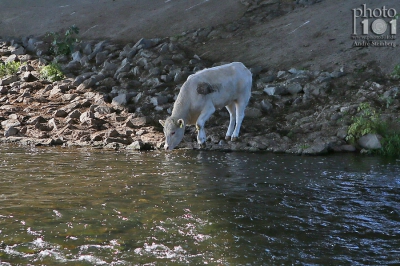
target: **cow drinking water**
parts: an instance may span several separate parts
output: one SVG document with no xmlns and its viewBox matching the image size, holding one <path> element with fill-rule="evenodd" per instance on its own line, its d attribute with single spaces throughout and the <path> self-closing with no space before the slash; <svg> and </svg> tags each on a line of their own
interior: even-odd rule
<svg viewBox="0 0 400 266">
<path fill-rule="evenodd" d="M 251 72 L 239 61 L 228 64 L 202 70 L 194 74 L 189 76 L 187 80 L 182 86 L 173 107 L 172 114 L 165 121 L 159 120 L 164 129 L 165 138 L 165 150 L 172 150 L 180 143 L 183 138 L 186 125 L 195 124 L 198 131 L 197 136 L 197 140 L 201 147 L 205 146 L 206 136 L 204 129 L 205 123 L 216 110 L 225 106 L 230 114 L 230 121 L 225 138 L 234 141 L 238 138 L 240 129 L 244 116 L 244 112 L 251 96 L 252 78 Z"/>
</svg>

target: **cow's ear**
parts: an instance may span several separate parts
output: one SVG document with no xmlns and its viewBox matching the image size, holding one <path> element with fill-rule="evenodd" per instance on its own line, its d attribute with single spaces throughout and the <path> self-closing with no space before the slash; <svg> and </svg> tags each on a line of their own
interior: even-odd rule
<svg viewBox="0 0 400 266">
<path fill-rule="evenodd" d="M 182 128 L 186 125 L 185 124 L 183 119 L 179 119 L 177 122 L 178 126 L 181 128 Z"/>
<path fill-rule="evenodd" d="M 165 120 L 159 120 L 159 122 L 164 128 L 165 126 Z"/>
</svg>

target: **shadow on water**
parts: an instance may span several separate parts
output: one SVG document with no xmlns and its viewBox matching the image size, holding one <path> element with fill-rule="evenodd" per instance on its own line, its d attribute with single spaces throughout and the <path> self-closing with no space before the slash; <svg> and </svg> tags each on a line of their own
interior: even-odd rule
<svg viewBox="0 0 400 266">
<path fill-rule="evenodd" d="M 175 264 L 248 265 L 316 264 L 358 265 L 371 264 L 400 264 L 400 161 L 350 155 L 337 155 L 325 157 L 305 157 L 288 155 L 189 151 L 134 153 L 120 153 L 80 149 L 32 149 L 4 146 L 0 148 L 0 262 L 5 265 L 25 264 L 96 265 L 128 265 L 137 264 L 154 265 Z"/>
</svg>

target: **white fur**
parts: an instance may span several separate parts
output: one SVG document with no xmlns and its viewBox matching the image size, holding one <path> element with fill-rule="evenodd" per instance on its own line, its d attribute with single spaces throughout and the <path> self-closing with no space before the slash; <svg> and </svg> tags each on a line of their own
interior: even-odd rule
<svg viewBox="0 0 400 266">
<path fill-rule="evenodd" d="M 182 139 L 185 124 L 196 124 L 198 131 L 197 140 L 200 145 L 204 145 L 206 139 L 206 135 L 204 129 L 204 124 L 215 111 L 225 106 L 228 110 L 230 114 L 230 121 L 228 129 L 225 137 L 234 140 L 238 137 L 245 110 L 251 95 L 252 79 L 252 74 L 241 62 L 234 62 L 232 63 L 202 70 L 188 77 L 187 81 L 182 85 L 171 115 L 166 121 L 159 121 L 164 127 L 164 131 L 166 138 L 165 148 L 172 150 Z M 206 94 L 200 94 L 197 90 L 199 83 L 206 83 L 211 85 L 213 92 Z M 181 123 L 176 123 L 180 119 L 184 121 L 183 130 Z"/>
</svg>

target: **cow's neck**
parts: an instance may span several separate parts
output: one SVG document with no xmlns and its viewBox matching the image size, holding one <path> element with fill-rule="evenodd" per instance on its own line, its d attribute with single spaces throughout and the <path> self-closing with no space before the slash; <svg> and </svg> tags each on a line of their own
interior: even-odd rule
<svg viewBox="0 0 400 266">
<path fill-rule="evenodd" d="M 172 117 L 179 119 L 183 119 L 186 125 L 189 122 L 190 118 L 190 101 L 189 99 L 185 99 L 184 93 L 180 92 L 178 96 L 174 105 L 171 116 Z"/>
</svg>

